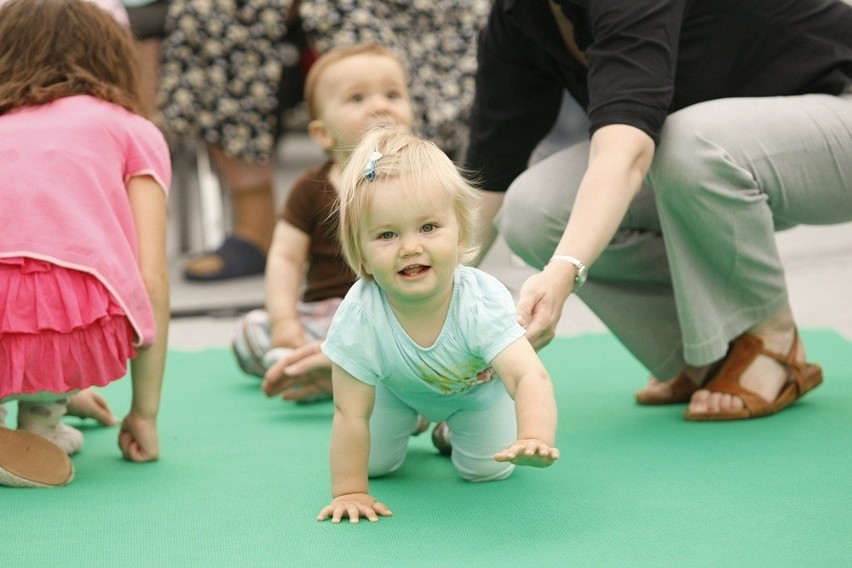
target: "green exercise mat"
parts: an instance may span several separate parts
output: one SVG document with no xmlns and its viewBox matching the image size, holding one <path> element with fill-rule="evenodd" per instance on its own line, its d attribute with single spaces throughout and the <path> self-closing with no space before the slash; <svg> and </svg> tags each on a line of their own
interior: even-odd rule
<svg viewBox="0 0 852 568">
<path fill-rule="evenodd" d="M 229 351 L 170 352 L 160 422 L 162 456 L 155 464 L 132 464 L 122 460 L 116 446 L 117 430 L 70 418 L 87 436 L 83 450 L 74 458 L 78 476 L 68 487 L 44 490 L 0 488 L 0 565 L 6 567 L 143 567 L 236 566 L 454 567 L 579 566 L 838 567 L 852 564 L 852 344 L 831 330 L 804 330 L 810 360 L 823 364 L 826 383 L 781 414 L 769 418 L 729 423 L 687 423 L 680 418 L 683 406 L 638 407 L 631 394 L 647 380 L 644 369 L 607 333 L 558 339 L 541 353 L 556 385 L 560 416 L 558 443 L 563 458 L 549 470 L 518 468 L 508 481 L 472 485 L 459 479 L 448 460 L 435 453 L 427 434 L 413 439 L 407 460 L 398 473 L 371 483 L 372 492 L 396 513 L 376 524 L 318 523 L 313 519 L 329 499 L 328 450 L 332 403 L 298 406 L 261 396 L 259 382 L 240 373 Z M 131 385 L 126 379 L 101 390 L 119 415 L 127 408 Z M 7 421 L 14 420 L 14 403 Z"/>
</svg>

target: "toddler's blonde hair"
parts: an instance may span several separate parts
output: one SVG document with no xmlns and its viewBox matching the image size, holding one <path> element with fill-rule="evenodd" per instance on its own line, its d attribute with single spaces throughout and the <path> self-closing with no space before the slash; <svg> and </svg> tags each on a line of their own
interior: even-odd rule
<svg viewBox="0 0 852 568">
<path fill-rule="evenodd" d="M 344 258 L 358 278 L 368 279 L 372 278 L 364 269 L 364 258 L 360 238 L 372 201 L 372 189 L 377 181 L 388 178 L 401 178 L 405 181 L 398 188 L 413 199 L 448 199 L 452 201 L 459 226 L 459 239 L 463 252 L 459 261 L 468 263 L 477 254 L 476 231 L 476 218 L 479 199 L 476 188 L 442 150 L 433 143 L 420 137 L 407 128 L 396 126 L 378 126 L 367 132 L 351 154 L 342 171 L 338 205 L 339 223 L 339 236 Z M 373 151 L 383 155 L 375 164 L 373 181 L 367 181 L 364 170 Z"/>
</svg>

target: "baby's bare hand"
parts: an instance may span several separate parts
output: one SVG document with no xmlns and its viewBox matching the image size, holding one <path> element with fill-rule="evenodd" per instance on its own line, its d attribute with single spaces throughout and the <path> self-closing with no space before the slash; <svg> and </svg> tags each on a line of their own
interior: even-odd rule
<svg viewBox="0 0 852 568">
<path fill-rule="evenodd" d="M 91 388 L 87 388 L 80 391 L 68 399 L 67 414 L 72 416 L 76 416 L 82 418 L 92 418 L 96 420 L 101 424 L 105 426 L 111 426 L 115 425 L 117 421 L 107 401 L 97 392 Z"/>
<path fill-rule="evenodd" d="M 516 465 L 538 467 L 544 468 L 549 466 L 559 459 L 559 450 L 540 440 L 534 439 L 522 439 L 516 441 L 503 451 L 495 454 L 494 459 L 499 462 L 510 462 Z"/>
<path fill-rule="evenodd" d="M 266 371 L 261 388 L 264 393 L 269 397 L 283 394 L 285 400 L 299 401 L 331 394 L 331 362 L 320 350 L 321 341 L 316 341 L 294 349 L 290 354 L 282 358 L 274 364 Z"/>
<path fill-rule="evenodd" d="M 342 495 L 334 499 L 329 505 L 322 509 L 316 520 L 321 521 L 331 518 L 332 523 L 339 523 L 344 516 L 348 517 L 351 523 L 358 523 L 361 516 L 372 522 L 378 522 L 378 515 L 391 517 L 392 513 L 387 506 L 375 499 L 367 493 L 350 494 Z"/>
<path fill-rule="evenodd" d="M 125 459 L 135 462 L 145 462 L 157 460 L 159 456 L 159 446 L 158 433 L 155 419 L 141 417 L 130 413 L 122 422 L 119 433 L 118 444 Z"/>
</svg>

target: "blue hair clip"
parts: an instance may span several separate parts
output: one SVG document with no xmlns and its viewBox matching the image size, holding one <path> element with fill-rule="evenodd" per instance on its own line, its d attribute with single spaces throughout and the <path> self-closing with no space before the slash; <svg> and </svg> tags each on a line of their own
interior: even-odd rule
<svg viewBox="0 0 852 568">
<path fill-rule="evenodd" d="M 369 156 L 368 161 L 363 170 L 364 176 L 367 180 L 371 182 L 375 179 L 375 170 L 376 164 L 384 155 L 374 150 Z"/>
</svg>

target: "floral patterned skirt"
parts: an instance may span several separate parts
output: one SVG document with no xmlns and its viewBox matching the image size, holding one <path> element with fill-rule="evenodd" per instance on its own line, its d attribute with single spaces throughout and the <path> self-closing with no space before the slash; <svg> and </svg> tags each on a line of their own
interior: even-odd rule
<svg viewBox="0 0 852 568">
<path fill-rule="evenodd" d="M 300 11 L 304 29 L 314 41 L 316 49 L 321 53 L 337 46 L 366 42 L 380 43 L 397 53 L 407 65 L 416 129 L 448 153 L 455 156 L 463 150 L 466 141 L 475 88 L 477 33 L 485 25 L 493 0 L 301 0 Z"/>
<path fill-rule="evenodd" d="M 282 111 L 279 92 L 284 60 L 288 55 L 288 48 L 283 40 L 287 31 L 286 16 L 293 0 L 172 0 L 166 22 L 166 36 L 163 42 L 159 109 L 161 113 L 160 121 L 171 135 L 181 138 L 196 139 L 220 146 L 227 155 L 255 163 L 265 163 L 272 154 L 278 137 Z"/>
</svg>

